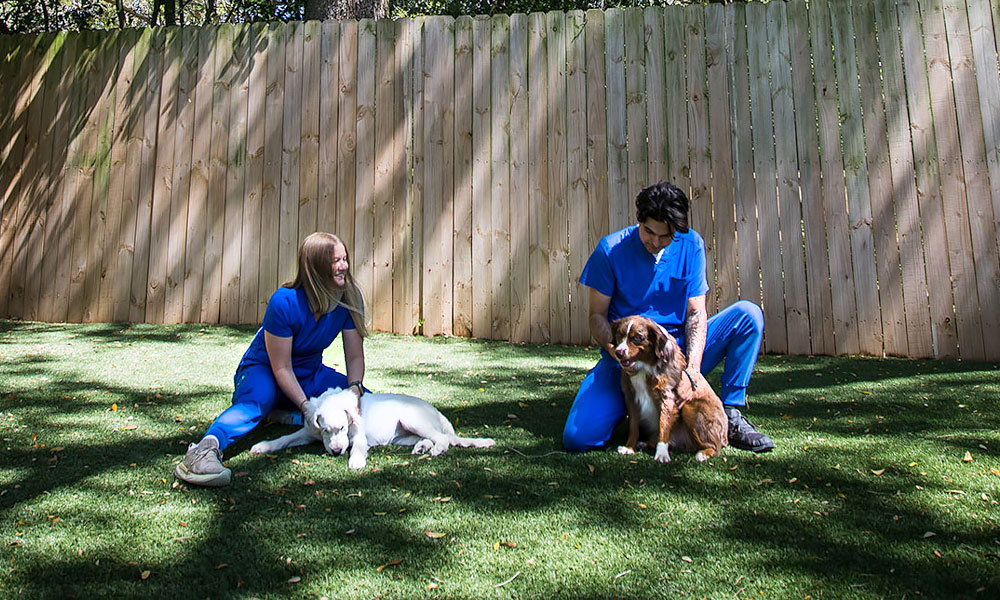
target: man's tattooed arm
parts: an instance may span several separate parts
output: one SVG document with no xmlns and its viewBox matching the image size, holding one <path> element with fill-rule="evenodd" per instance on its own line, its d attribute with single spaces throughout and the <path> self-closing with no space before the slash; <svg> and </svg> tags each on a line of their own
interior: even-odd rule
<svg viewBox="0 0 1000 600">
<path fill-rule="evenodd" d="M 690 299 L 685 321 L 686 352 L 689 370 L 699 373 L 707 338 L 707 314 L 704 301 L 704 296 Z"/>
</svg>

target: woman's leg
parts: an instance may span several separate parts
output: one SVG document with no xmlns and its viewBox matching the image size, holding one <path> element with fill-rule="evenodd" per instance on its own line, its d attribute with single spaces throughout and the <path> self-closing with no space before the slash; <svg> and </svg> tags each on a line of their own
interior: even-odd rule
<svg viewBox="0 0 1000 600">
<path fill-rule="evenodd" d="M 221 414 L 210 426 L 204 437 L 214 436 L 223 450 L 256 427 L 264 417 L 280 402 L 288 403 L 279 389 L 269 366 L 253 366 L 239 370 L 236 375 L 232 406 Z"/>
<path fill-rule="evenodd" d="M 621 390 L 620 367 L 616 361 L 602 351 L 600 361 L 588 373 L 582 383 L 568 415 L 564 430 L 563 439 L 564 448 L 572 452 L 582 452 L 602 446 L 609 440 L 615 428 L 625 416 L 624 396 Z"/>
</svg>

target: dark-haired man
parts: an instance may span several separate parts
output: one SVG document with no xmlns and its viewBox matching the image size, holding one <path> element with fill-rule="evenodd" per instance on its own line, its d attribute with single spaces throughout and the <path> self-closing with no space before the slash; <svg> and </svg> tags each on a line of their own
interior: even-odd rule
<svg viewBox="0 0 1000 600">
<path fill-rule="evenodd" d="M 579 280 L 590 289 L 589 326 L 593 338 L 601 345 L 601 359 L 583 380 L 564 427 L 563 444 L 570 451 L 581 452 L 604 445 L 626 414 L 620 380 L 620 366 L 611 356 L 611 320 L 638 314 L 650 318 L 666 328 L 685 350 L 689 371 L 707 373 L 725 361 L 719 394 L 729 421 L 729 444 L 735 448 L 757 452 L 768 452 L 775 446 L 770 438 L 758 431 L 740 411 L 746 407 L 746 390 L 760 347 L 763 330 L 763 315 L 757 304 L 740 300 L 708 319 L 706 311 L 706 259 L 703 238 L 688 226 L 689 201 L 682 190 L 665 181 L 643 189 L 636 198 L 638 223 L 604 237 L 592 253 Z M 690 377 L 684 377 L 678 390 L 682 398 L 691 396 Z"/>
</svg>

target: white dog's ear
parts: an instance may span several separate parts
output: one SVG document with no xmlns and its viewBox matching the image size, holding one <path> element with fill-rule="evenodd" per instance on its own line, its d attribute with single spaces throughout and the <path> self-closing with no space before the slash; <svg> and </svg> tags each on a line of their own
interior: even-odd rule
<svg viewBox="0 0 1000 600">
<path fill-rule="evenodd" d="M 356 407 L 351 406 L 346 409 L 346 413 L 348 417 L 349 423 L 353 425 L 361 422 L 361 417 Z"/>
</svg>

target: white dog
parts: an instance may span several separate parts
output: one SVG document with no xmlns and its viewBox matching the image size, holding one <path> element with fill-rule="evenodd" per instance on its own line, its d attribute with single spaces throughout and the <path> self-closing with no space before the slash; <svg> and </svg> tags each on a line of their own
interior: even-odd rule
<svg viewBox="0 0 1000 600">
<path fill-rule="evenodd" d="M 361 397 L 361 416 L 357 410 L 357 395 L 349 389 L 331 388 L 318 397 L 308 400 L 316 408 L 305 412 L 311 416 L 299 431 L 270 441 L 259 442 L 249 449 L 251 454 L 269 453 L 321 440 L 328 453 L 342 455 L 350 447 L 349 468 L 358 469 L 365 467 L 369 446 L 395 444 L 413 447 L 412 454 L 420 454 L 428 451 L 433 457 L 443 453 L 451 446 L 486 448 L 494 445 L 494 440 L 487 438 L 466 438 L 457 436 L 451 423 L 431 404 L 419 398 L 402 394 L 366 393 Z"/>
</svg>

